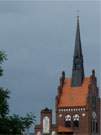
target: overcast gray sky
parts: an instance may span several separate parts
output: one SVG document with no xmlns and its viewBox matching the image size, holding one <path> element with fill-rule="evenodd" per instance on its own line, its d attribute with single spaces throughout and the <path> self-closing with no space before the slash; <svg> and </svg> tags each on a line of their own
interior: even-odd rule
<svg viewBox="0 0 101 135">
<path fill-rule="evenodd" d="M 76 28 L 76 22 L 77 10 L 80 10 L 80 24 L 82 45 L 84 57 L 85 74 L 88 76 L 91 74 L 91 70 L 95 67 L 98 80 L 100 80 L 100 71 L 101 73 L 100 64 L 100 47 L 101 43 L 100 36 L 101 38 L 100 15 L 101 3 L 97 1 L 83 1 L 85 2 L 75 1 L 70 2 L 68 1 L 40 1 L 23 1 L 16 2 L 8 1 L 0 1 L 0 50 L 4 50 L 8 55 L 8 59 L 3 66 L 5 70 L 4 75 L 0 80 L 0 86 L 7 88 L 11 91 L 10 97 L 10 113 L 17 113 L 21 115 L 25 114 L 27 112 L 33 112 L 37 115 L 43 107 L 47 106 L 53 109 L 55 105 L 55 98 L 57 91 L 57 87 L 59 83 L 59 77 L 62 70 L 66 70 L 66 76 L 71 77 L 73 53 L 74 51 L 75 34 Z"/>
</svg>

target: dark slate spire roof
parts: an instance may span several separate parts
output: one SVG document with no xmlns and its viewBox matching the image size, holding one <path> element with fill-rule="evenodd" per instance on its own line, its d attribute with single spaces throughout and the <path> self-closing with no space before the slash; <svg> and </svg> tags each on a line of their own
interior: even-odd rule
<svg viewBox="0 0 101 135">
<path fill-rule="evenodd" d="M 72 77 L 72 84 L 71 84 L 73 87 L 80 86 L 82 85 L 84 77 L 84 73 L 83 60 L 82 49 L 81 45 L 80 32 L 79 20 L 79 16 L 77 16 L 77 28 L 76 32 L 75 45 L 74 53 L 73 62 Z"/>
<path fill-rule="evenodd" d="M 79 20 L 79 16 L 77 16 L 77 28 L 76 33 L 75 44 L 74 57 L 78 56 L 76 57 L 82 57 L 82 50 L 81 45 L 80 32 Z"/>
</svg>

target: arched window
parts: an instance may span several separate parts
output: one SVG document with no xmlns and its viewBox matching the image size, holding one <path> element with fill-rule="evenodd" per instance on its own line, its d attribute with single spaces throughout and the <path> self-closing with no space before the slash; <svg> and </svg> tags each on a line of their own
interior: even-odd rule
<svg viewBox="0 0 101 135">
<path fill-rule="evenodd" d="M 91 126 L 92 130 L 92 133 L 98 133 L 98 128 L 97 117 L 95 112 L 93 112 L 92 115 L 92 128 Z"/>
<path fill-rule="evenodd" d="M 49 133 L 50 127 L 50 121 L 49 117 L 45 116 L 43 119 L 43 133 L 46 133 L 44 134 Z"/>
<path fill-rule="evenodd" d="M 65 118 L 65 127 L 71 127 L 71 116 L 70 115 L 66 115 Z"/>
<path fill-rule="evenodd" d="M 80 116 L 77 114 L 76 113 L 73 117 L 73 127 L 79 127 L 79 122 Z"/>
<path fill-rule="evenodd" d="M 97 133 L 98 132 L 98 128 L 97 121 L 94 119 L 92 119 L 92 133 Z"/>
</svg>

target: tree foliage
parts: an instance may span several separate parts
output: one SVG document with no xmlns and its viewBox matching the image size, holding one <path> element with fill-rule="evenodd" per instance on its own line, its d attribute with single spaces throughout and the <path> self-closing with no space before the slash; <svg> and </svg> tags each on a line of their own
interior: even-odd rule
<svg viewBox="0 0 101 135">
<path fill-rule="evenodd" d="M 5 90 L 2 88 L 0 88 L 0 117 L 4 117 L 8 114 L 9 110 L 9 106 L 7 101 L 9 98 L 9 91 L 7 89 Z"/>
<path fill-rule="evenodd" d="M 0 135 L 21 135 L 23 134 L 21 133 L 27 129 L 29 129 L 31 125 L 35 123 L 35 117 L 33 113 L 27 113 L 24 117 L 20 117 L 20 116 L 15 114 L 11 116 L 7 115 L 9 114 L 9 108 L 8 99 L 10 98 L 8 89 L 4 90 L 1 86 L 0 91 Z M 5 60 L 7 60 L 7 57 L 5 53 L 4 52 L 0 51 L 0 76 L 4 75 L 3 74 L 3 70 L 2 65 Z"/>
<path fill-rule="evenodd" d="M 6 52 L 0 51 L 0 76 L 4 75 L 3 74 L 3 69 L 1 65 L 3 64 L 6 59 L 7 61 L 7 55 L 4 53 Z"/>
<path fill-rule="evenodd" d="M 24 124 L 25 129 L 26 128 L 31 128 L 29 127 L 33 124 L 35 124 L 35 118 L 36 118 L 34 114 L 32 113 L 27 113 L 25 117 L 22 117 L 22 120 Z"/>
<path fill-rule="evenodd" d="M 28 114 L 27 112 L 27 115 L 23 116 L 25 117 L 20 117 L 20 116 L 15 114 L 11 116 L 8 116 L 4 118 L 0 118 L 0 132 L 1 134 L 10 135 L 22 135 L 22 134 L 27 128 L 28 130 L 33 123 L 34 125 L 35 120 L 35 116 L 31 113 Z"/>
<path fill-rule="evenodd" d="M 28 134 L 29 132 L 29 128 L 33 125 L 35 124 L 36 118 L 34 114 L 32 113 L 27 113 L 25 117 L 22 117 L 22 119 L 24 127 L 25 130 L 24 131 L 26 130 Z"/>
</svg>

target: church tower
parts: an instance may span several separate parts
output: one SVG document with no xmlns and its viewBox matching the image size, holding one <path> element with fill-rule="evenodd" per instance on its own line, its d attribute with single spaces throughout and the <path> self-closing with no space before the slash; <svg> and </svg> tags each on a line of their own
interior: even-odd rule
<svg viewBox="0 0 101 135">
<path fill-rule="evenodd" d="M 100 135 L 100 103 L 99 90 L 97 86 L 97 81 L 95 73 L 95 70 L 92 70 L 92 74 L 91 75 L 86 77 L 84 73 L 83 56 L 81 42 L 80 31 L 79 16 L 77 16 L 77 26 L 76 30 L 75 43 L 73 61 L 72 76 L 71 78 L 67 78 L 65 75 L 65 72 L 63 71 L 60 79 L 60 83 L 58 89 L 58 93 L 56 97 L 56 118 L 57 134 L 60 135 Z"/>
<path fill-rule="evenodd" d="M 83 56 L 81 44 L 80 31 L 79 16 L 77 16 L 77 26 L 76 30 L 75 43 L 73 61 L 72 75 L 71 78 L 67 78 L 64 71 L 63 70 L 62 74 L 60 78 L 60 82 L 57 91 L 56 100 L 55 98 L 56 116 L 56 123 L 52 125 L 52 112 L 51 110 L 47 108 L 41 111 L 41 117 L 40 124 L 35 126 L 35 135 L 100 135 L 100 107 L 101 103 L 100 101 L 99 90 L 97 84 L 97 80 L 95 72 L 93 69 L 91 75 L 87 76 L 86 77 L 84 73 Z"/>
<path fill-rule="evenodd" d="M 83 82 L 84 78 L 84 72 L 83 61 L 83 57 L 81 44 L 80 33 L 79 18 L 79 16 L 77 16 L 77 28 L 76 32 L 75 45 L 74 53 L 73 62 L 72 77 L 72 85 L 73 87 L 77 86 L 81 86 Z"/>
</svg>

